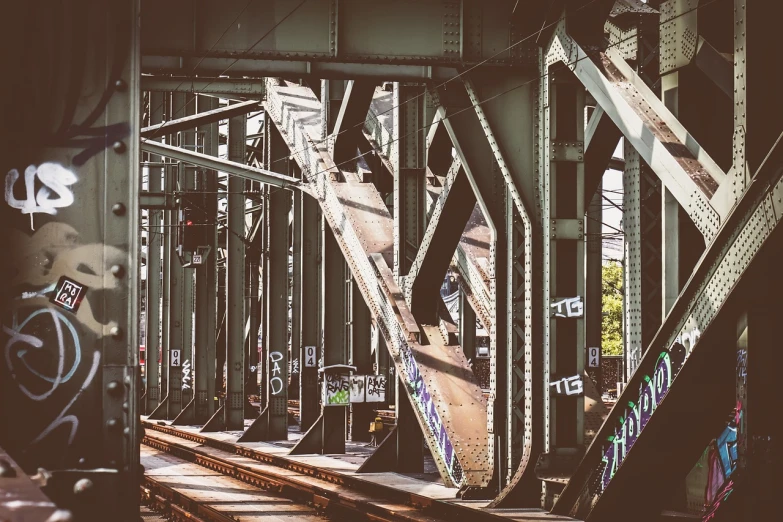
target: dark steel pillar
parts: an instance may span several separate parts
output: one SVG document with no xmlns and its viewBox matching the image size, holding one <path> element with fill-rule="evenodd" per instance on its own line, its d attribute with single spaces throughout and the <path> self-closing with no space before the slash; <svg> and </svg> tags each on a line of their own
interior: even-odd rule
<svg viewBox="0 0 783 522">
<path fill-rule="evenodd" d="M 287 411 L 289 367 L 288 342 L 288 271 L 289 231 L 288 220 L 291 207 L 291 192 L 283 189 L 269 188 L 269 205 L 266 210 L 269 214 L 268 224 L 269 240 L 267 281 L 265 291 L 265 307 L 268 329 L 265 333 L 265 354 L 268 420 L 267 440 L 287 440 Z"/>
<path fill-rule="evenodd" d="M 319 300 L 321 284 L 321 244 L 320 223 L 321 217 L 319 203 L 313 198 L 304 194 L 294 194 L 299 202 L 300 211 L 295 217 L 295 226 L 301 230 L 300 274 L 301 282 L 299 286 L 301 309 L 301 326 L 300 369 L 300 419 L 301 431 L 306 432 L 320 415 L 318 380 L 318 362 L 320 358 L 322 343 Z"/>
<path fill-rule="evenodd" d="M 218 189 L 217 172 L 213 170 L 203 170 L 200 177 L 200 190 L 204 191 L 205 218 L 209 223 L 206 234 L 207 244 L 211 249 L 202 266 L 196 269 L 196 319 L 195 358 L 195 423 L 204 424 L 215 413 L 215 383 L 217 316 L 217 223 Z M 198 129 L 203 135 L 203 153 L 217 157 L 219 144 L 218 123 L 213 123 Z M 203 112 L 218 108 L 218 99 L 201 95 L 198 99 L 198 111 Z"/>
<path fill-rule="evenodd" d="M 601 334 L 602 330 L 602 221 L 603 215 L 602 182 L 601 182 L 591 200 L 586 216 L 587 245 L 585 279 L 585 340 L 587 352 L 585 356 L 588 375 L 593 381 L 600 394 L 602 392 L 601 369 L 600 363 L 602 355 Z"/>
<path fill-rule="evenodd" d="M 400 286 L 404 287 L 401 278 L 407 274 L 415 258 L 424 233 L 426 189 L 426 129 L 424 129 L 424 87 L 395 83 L 393 99 L 393 138 L 391 159 L 394 169 L 394 236 L 395 240 L 394 253 L 394 274 Z"/>
<path fill-rule="evenodd" d="M 245 217 L 244 179 L 234 176 L 228 176 L 227 235 L 226 318 L 226 399 L 224 407 L 225 430 L 244 430 L 244 411 L 246 398 L 244 387 L 244 334 L 245 322 L 244 301 L 245 245 L 244 241 Z M 246 115 L 229 119 L 228 156 L 229 160 L 244 163 L 245 157 Z"/>
<path fill-rule="evenodd" d="M 351 355 L 349 364 L 356 367 L 355 375 L 363 376 L 374 374 L 371 340 L 372 321 L 370 312 L 357 285 L 354 281 L 351 292 Z M 374 419 L 374 403 L 365 402 L 352 404 L 350 411 L 350 432 L 352 441 L 371 441 L 369 429 L 370 422 Z"/>
<path fill-rule="evenodd" d="M 324 340 L 323 354 L 325 367 L 340 364 L 346 364 L 348 359 L 348 329 L 346 313 L 351 290 L 350 273 L 342 253 L 332 231 L 322 220 L 324 248 L 323 278 L 324 292 L 323 310 Z M 322 405 L 323 424 L 322 429 L 323 454 L 340 454 L 345 453 L 346 426 L 347 408 L 339 406 L 326 407 Z"/>
<path fill-rule="evenodd" d="M 161 251 L 163 247 L 162 220 L 162 210 L 148 210 L 148 219 L 147 283 L 146 316 L 145 366 L 146 388 L 146 404 L 143 405 L 144 413 L 149 414 L 153 412 L 160 402 L 160 388 L 159 358 L 161 351 L 161 299 L 162 295 L 161 260 Z M 156 124 L 163 121 L 164 105 L 164 97 L 162 92 L 150 92 L 150 124 Z M 150 192 L 161 192 L 163 188 L 163 168 L 153 166 L 148 168 L 149 182 L 148 187 Z M 150 162 L 161 162 L 162 158 L 156 155 L 150 155 Z"/>
<path fill-rule="evenodd" d="M 185 270 L 176 254 L 177 242 L 176 226 L 179 221 L 178 211 L 171 211 L 171 220 L 167 223 L 171 236 L 171 247 L 169 265 L 170 280 L 169 307 L 169 333 L 168 388 L 166 406 L 166 419 L 171 420 L 177 417 L 183 408 L 182 395 L 182 369 L 185 346 L 184 318 L 185 310 Z M 178 162 L 176 167 L 172 167 L 169 172 L 172 181 L 171 190 L 182 190 L 185 179 L 184 166 L 183 162 Z M 184 107 L 186 102 L 184 93 L 172 93 L 172 109 L 170 118 L 181 117 L 184 113 Z M 171 141 L 176 147 L 181 144 L 180 136 L 176 134 L 169 134 Z"/>
</svg>

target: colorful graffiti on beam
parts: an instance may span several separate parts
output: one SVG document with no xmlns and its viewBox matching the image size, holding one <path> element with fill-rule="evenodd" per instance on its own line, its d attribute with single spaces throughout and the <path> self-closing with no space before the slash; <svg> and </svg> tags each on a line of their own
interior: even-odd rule
<svg viewBox="0 0 783 522">
<path fill-rule="evenodd" d="M 706 510 L 702 518 L 704 522 L 711 520 L 717 516 L 717 511 L 725 502 L 734 490 L 737 476 L 738 440 L 742 435 L 744 413 L 741 401 L 737 401 L 736 406 L 732 414 L 731 419 L 719 436 L 712 440 L 705 451 L 707 467 L 707 482 L 704 493 L 704 503 Z"/>
<path fill-rule="evenodd" d="M 610 439 L 602 459 L 603 469 L 602 478 L 600 483 L 601 491 L 604 491 L 640 434 L 650 419 L 653 413 L 668 392 L 670 387 L 686 358 L 686 349 L 681 343 L 676 342 L 669 351 L 664 351 L 659 354 L 652 377 L 645 374 L 639 393 L 639 398 L 637 402 L 629 402 L 624 416 L 620 420 L 620 425 Z"/>
<path fill-rule="evenodd" d="M 426 385 L 408 345 L 402 344 L 400 352 L 407 374 L 408 384 L 411 390 L 411 397 L 415 399 L 416 406 L 423 412 L 431 432 L 436 438 L 437 448 L 445 463 L 448 473 L 457 486 L 462 483 L 462 468 L 455 454 L 453 445 L 448 436 L 436 408 L 431 394 Z"/>
</svg>

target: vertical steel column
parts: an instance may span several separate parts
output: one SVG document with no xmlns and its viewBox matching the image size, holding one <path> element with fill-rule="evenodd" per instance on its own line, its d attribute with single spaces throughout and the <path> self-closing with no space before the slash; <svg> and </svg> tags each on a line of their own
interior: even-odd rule
<svg viewBox="0 0 783 522">
<path fill-rule="evenodd" d="M 162 308 L 161 313 L 162 323 L 161 327 L 160 382 L 159 405 L 157 409 L 150 414 L 150 418 L 162 419 L 167 417 L 169 361 L 171 344 L 171 267 L 173 247 L 173 231 L 172 222 L 176 213 L 172 210 L 164 210 L 163 215 L 162 234 L 163 253 L 162 268 Z M 167 161 L 168 166 L 164 170 L 163 174 L 164 192 L 172 195 L 176 182 L 174 175 L 174 162 Z M 164 93 L 165 102 L 164 106 L 166 119 L 170 119 L 172 106 L 170 93 Z M 172 136 L 168 134 L 165 138 L 167 144 L 171 143 Z"/>
<path fill-rule="evenodd" d="M 225 430 L 244 430 L 244 409 L 246 400 L 244 386 L 244 333 L 245 321 L 244 301 L 245 231 L 245 211 L 244 180 L 236 176 L 229 176 L 228 183 L 227 230 L 226 321 L 226 399 L 224 407 Z M 245 163 L 246 115 L 229 119 L 228 152 L 228 160 Z"/>
<path fill-rule="evenodd" d="M 204 193 L 205 218 L 209 224 L 206 234 L 207 242 L 210 251 L 203 265 L 196 269 L 196 298 L 195 379 L 195 424 L 204 424 L 215 413 L 215 383 L 217 315 L 217 211 L 218 205 L 217 188 L 217 172 L 213 170 L 204 170 L 201 175 L 200 188 Z M 200 128 L 198 132 L 203 132 L 203 154 L 218 156 L 219 135 L 217 122 Z M 204 112 L 218 108 L 219 103 L 217 98 L 206 96 L 198 96 L 198 112 Z"/>
<path fill-rule="evenodd" d="M 165 419 L 172 420 L 182 411 L 182 386 L 181 374 L 185 340 L 184 323 L 185 304 L 184 299 L 185 275 L 183 266 L 176 253 L 177 243 L 177 236 L 176 227 L 179 222 L 179 212 L 175 210 L 171 212 L 171 220 L 167 224 L 171 235 L 170 268 L 169 318 L 170 316 L 169 334 L 168 387 Z M 177 166 L 170 168 L 169 174 L 172 180 L 171 191 L 182 191 L 185 177 L 183 162 L 177 162 Z M 174 92 L 172 96 L 171 112 L 169 120 L 184 116 L 185 94 Z M 178 134 L 168 134 L 172 144 L 178 146 L 182 143 Z"/>
<path fill-rule="evenodd" d="M 426 149 L 426 131 L 423 127 L 425 102 L 423 98 L 424 87 L 394 83 L 393 100 L 393 139 L 391 160 L 394 170 L 394 274 L 401 288 L 405 286 L 401 280 L 408 272 L 414 260 L 424 232 L 425 217 Z"/>
<path fill-rule="evenodd" d="M 163 247 L 162 220 L 162 210 L 148 210 L 147 283 L 146 318 L 145 365 L 146 387 L 146 403 L 142 406 L 146 414 L 152 413 L 159 404 L 160 392 L 159 354 L 161 353 L 161 297 L 162 289 L 161 266 L 161 251 Z M 164 106 L 164 97 L 162 92 L 150 92 L 150 124 L 154 125 L 163 122 Z M 148 168 L 149 181 L 148 187 L 150 192 L 162 192 L 162 182 L 163 168 L 152 166 Z M 162 158 L 156 155 L 150 155 L 150 162 L 161 162 Z"/>
<path fill-rule="evenodd" d="M 185 409 L 190 404 L 194 397 L 193 382 L 193 360 L 194 348 L 193 344 L 194 308 L 195 301 L 194 286 L 195 268 L 183 268 L 182 302 L 183 306 L 182 316 L 182 337 L 183 341 L 179 374 L 182 404 L 181 402 L 181 410 Z M 195 192 L 196 188 L 197 167 L 191 165 L 180 163 L 180 181 L 182 190 L 189 193 Z M 179 133 L 180 147 L 190 150 L 196 150 L 196 129 L 189 129 Z M 182 116 L 193 116 L 196 112 L 196 96 L 191 94 L 186 94 Z"/>
<path fill-rule="evenodd" d="M 345 80 L 321 80 L 321 111 L 322 139 L 326 139 L 332 132 L 337 119 L 345 92 Z"/>
<path fill-rule="evenodd" d="M 351 287 L 346 281 L 350 280 L 350 273 L 341 250 L 333 233 L 324 219 L 322 220 L 323 240 L 323 312 L 324 344 L 323 349 L 324 367 L 348 363 L 348 327 L 346 319 L 348 306 L 348 298 Z M 337 406 L 322 406 L 323 423 L 322 428 L 322 451 L 326 454 L 345 454 L 346 422 L 346 408 Z"/>
<path fill-rule="evenodd" d="M 778 409 L 781 397 L 779 379 L 780 369 L 783 365 L 783 352 L 779 349 L 783 331 L 781 325 L 780 298 L 783 288 L 778 257 L 766 266 L 758 266 L 759 293 L 750 296 L 747 314 L 740 322 L 736 370 L 737 474 L 735 487 L 740 486 L 745 491 L 737 491 L 735 501 L 744 501 L 738 516 L 731 519 L 746 522 L 763 519 L 765 515 L 779 510 L 779 471 L 783 462 L 783 442 L 780 435 Z M 757 0 L 734 1 L 734 110 L 735 142 L 733 162 L 736 180 L 733 184 L 736 198 L 756 172 L 780 133 L 780 116 L 783 112 L 783 101 L 779 92 L 783 77 L 779 67 L 769 67 L 766 50 L 779 47 L 779 18 L 772 15 L 771 5 Z"/>
<path fill-rule="evenodd" d="M 642 246 L 641 229 L 641 170 L 643 161 L 640 156 L 627 140 L 624 141 L 623 206 L 624 253 L 623 296 L 623 336 L 625 379 L 626 383 L 640 362 L 643 353 L 642 338 L 642 310 L 643 306 L 642 283 L 642 267 L 641 250 Z M 671 206 L 664 205 L 664 215 Z M 672 250 L 666 250 L 670 255 Z M 677 204 L 675 200 L 675 212 Z"/>
<path fill-rule="evenodd" d="M 287 440 L 287 411 L 289 366 L 288 343 L 288 268 L 289 234 L 288 220 L 291 207 L 291 191 L 270 187 L 267 211 L 269 215 L 268 222 L 269 239 L 268 246 L 268 260 L 269 264 L 265 292 L 265 307 L 268 329 L 265 333 L 265 343 L 267 395 L 267 406 L 269 417 L 267 440 Z M 267 129 L 267 138 L 272 139 L 270 133 Z"/>
<path fill-rule="evenodd" d="M 466 358 L 475 364 L 476 350 L 476 314 L 472 307 L 464 290 L 460 287 L 459 304 L 459 341 Z"/>
<path fill-rule="evenodd" d="M 602 244 L 602 231 L 603 207 L 602 191 L 603 183 L 599 182 L 597 189 L 591 200 L 586 216 L 587 245 L 585 285 L 585 342 L 588 352 L 586 356 L 588 363 L 587 373 L 594 383 L 599 393 L 602 393 L 601 368 L 600 363 L 602 355 Z M 593 359 L 590 348 L 597 348 L 597 356 Z"/>
<path fill-rule="evenodd" d="M 245 339 L 247 356 L 246 381 L 246 394 L 255 395 L 259 394 L 258 377 L 260 370 L 260 364 L 258 350 L 258 336 L 261 320 L 260 316 L 261 310 L 260 296 L 261 278 L 260 250 L 254 243 L 261 242 L 257 240 L 247 245 L 247 263 L 246 270 L 248 285 L 248 299 L 246 299 L 248 332 Z M 253 217 L 253 221 L 260 220 L 264 221 L 264 216 L 257 212 Z M 261 231 L 255 232 L 260 235 Z"/>
<path fill-rule="evenodd" d="M 570 82 L 570 78 L 550 75 L 548 116 L 544 118 L 549 132 L 544 141 L 547 147 L 549 170 L 544 175 L 545 266 L 548 270 L 545 305 L 548 322 L 549 368 L 547 374 L 550 395 L 549 406 L 549 428 L 546 460 L 550 469 L 568 473 L 576 467 L 584 449 L 584 409 L 583 380 L 585 355 L 584 330 L 585 257 L 584 252 L 584 92 L 581 86 Z M 545 482 L 545 506 L 549 506 L 557 490 L 552 482 Z"/>
<path fill-rule="evenodd" d="M 372 321 L 370 311 L 365 302 L 358 285 L 353 281 L 351 293 L 351 353 L 349 364 L 356 367 L 356 375 L 367 375 L 374 374 L 371 340 Z M 374 418 L 373 408 L 375 403 L 357 403 L 350 406 L 350 433 L 352 441 L 370 441 L 369 425 Z"/>
<path fill-rule="evenodd" d="M 4 252 L 0 286 L 3 355 L 0 360 L 0 445 L 25 472 L 43 468 L 53 473 L 45 489 L 58 493 L 56 513 L 48 520 L 102 520 L 110 512 L 118 522 L 139 520 L 139 340 L 139 161 L 140 93 L 139 1 L 102 2 L 74 0 L 62 6 L 34 3 L 18 4 L 4 16 L 3 31 L 6 42 L 26 42 L 13 50 L 4 44 L 3 106 L 0 110 L 4 131 L 0 152 L 0 167 L 7 189 L 0 213 Z M 4 462 L 0 474 L 3 519 L 28 520 L 47 518 L 35 510 L 37 504 L 17 501 L 24 498 L 21 472 Z M 58 32 L 53 38 L 28 38 L 34 26 Z"/>
<path fill-rule="evenodd" d="M 291 367 L 291 374 L 290 399 L 300 400 L 300 427 L 301 425 L 301 383 L 303 362 L 302 357 L 302 263 L 302 193 L 293 193 L 292 199 L 291 241 L 292 245 L 292 265 L 290 297 L 291 301 L 291 329 L 290 354 L 292 360 Z M 302 177 L 300 172 L 298 177 Z"/>
<path fill-rule="evenodd" d="M 301 282 L 299 286 L 301 309 L 301 345 L 299 354 L 300 364 L 300 419 L 301 431 L 305 432 L 310 428 L 319 416 L 318 363 L 321 351 L 321 336 L 319 299 L 321 286 L 320 282 L 321 262 L 320 206 L 316 200 L 307 194 L 294 194 L 299 202 L 299 212 L 295 218 L 295 224 L 301 233 L 300 272 Z"/>
</svg>

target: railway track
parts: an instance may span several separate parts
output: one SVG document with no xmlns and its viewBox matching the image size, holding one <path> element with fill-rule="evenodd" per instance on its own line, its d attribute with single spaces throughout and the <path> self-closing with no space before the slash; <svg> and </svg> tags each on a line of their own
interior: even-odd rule
<svg viewBox="0 0 783 522">
<path fill-rule="evenodd" d="M 447 520 L 451 522 L 470 522 L 522 520 L 534 520 L 526 517 L 520 518 L 480 509 L 451 500 L 426 497 L 426 487 L 413 492 L 336 469 L 329 469 L 290 459 L 254 448 L 183 430 L 143 421 L 146 432 L 143 442 L 145 452 L 153 451 L 159 458 L 176 459 L 177 465 L 195 466 L 213 473 L 212 477 L 228 478 L 242 483 L 244 488 L 281 498 L 312 510 L 307 516 L 325 516 L 333 520 L 353 520 L 431 522 Z M 163 509 L 170 509 L 173 517 L 190 520 L 216 521 L 231 520 L 230 515 L 219 510 L 227 505 L 223 499 L 216 506 L 188 497 L 192 490 L 180 489 L 156 480 L 156 468 L 146 470 L 144 495 L 161 504 Z M 153 462 L 143 451 L 142 464 Z M 185 511 L 196 518 L 185 518 Z M 243 516 L 240 520 L 257 520 Z M 252 509 L 241 509 L 247 515 Z M 235 484 L 234 491 L 241 491 Z M 264 521 L 269 518 L 257 518 Z"/>
</svg>

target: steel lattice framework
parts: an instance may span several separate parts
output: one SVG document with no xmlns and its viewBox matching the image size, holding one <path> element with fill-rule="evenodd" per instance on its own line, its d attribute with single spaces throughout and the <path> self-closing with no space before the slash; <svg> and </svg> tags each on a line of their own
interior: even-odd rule
<svg viewBox="0 0 783 522">
<path fill-rule="evenodd" d="M 291 453 L 344 453 L 346 439 L 364 440 L 375 409 L 395 404 L 396 426 L 359 471 L 421 472 L 425 442 L 445 484 L 459 489 L 463 499 L 490 499 L 490 507 L 536 507 L 586 520 L 658 520 L 667 510 L 690 511 L 708 519 L 755 520 L 772 505 L 772 478 L 780 462 L 780 438 L 773 425 L 781 324 L 775 303 L 783 287 L 777 266 L 783 238 L 783 101 L 777 56 L 776 6 L 757 0 L 552 0 L 548 2 L 455 0 L 94 1 L 72 0 L 57 9 L 23 5 L 17 18 L 50 32 L 3 65 L 10 73 L 3 121 L 13 132 L 3 144 L 5 191 L 2 219 L 7 244 L 0 393 L 0 446 L 30 474 L 40 467 L 52 472 L 45 492 L 86 516 L 137 506 L 139 415 L 212 431 L 241 431 L 244 443 L 288 438 L 288 398 L 300 400 L 302 437 Z M 591 347 L 601 351 L 601 180 L 609 168 L 622 170 L 624 372 L 615 401 L 607 400 Z M 360 375 L 362 392 L 379 398 L 338 408 Z M 88 505 L 72 492 L 77 481 L 89 480 L 96 500 Z M 20 40 L 25 24 L 11 21 L 5 33 Z M 727 429 L 735 435 L 725 452 L 715 443 Z M 146 347 L 142 381 L 138 345 Z"/>
</svg>

